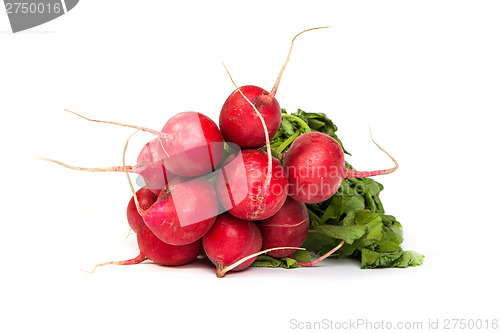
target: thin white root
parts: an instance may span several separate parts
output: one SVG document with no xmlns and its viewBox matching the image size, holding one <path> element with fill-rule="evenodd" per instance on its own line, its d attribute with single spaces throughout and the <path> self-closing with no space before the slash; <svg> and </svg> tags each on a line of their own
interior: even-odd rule
<svg viewBox="0 0 500 333">
<path fill-rule="evenodd" d="M 69 165 L 59 161 L 52 159 L 45 158 L 41 157 L 33 157 L 36 159 L 50 162 L 64 167 L 69 169 L 82 171 L 95 172 L 123 172 L 125 168 L 129 172 L 135 172 L 135 167 L 131 166 L 127 166 L 123 167 L 124 166 L 98 167 L 81 167 Z"/>
<path fill-rule="evenodd" d="M 345 171 L 344 178 L 350 178 L 371 177 L 380 175 L 384 175 L 392 173 L 398 169 L 399 165 L 395 158 L 392 156 L 377 143 L 375 141 L 372 136 L 371 127 L 370 128 L 370 135 L 372 140 L 374 144 L 388 156 L 391 158 L 395 165 L 395 166 L 389 169 L 378 170 L 370 171 L 361 171 L 346 169 Z"/>
<path fill-rule="evenodd" d="M 84 119 L 88 121 L 101 123 L 105 123 L 119 126 L 132 128 L 151 133 L 157 135 L 161 132 L 147 128 L 134 125 L 120 123 L 112 121 L 107 121 L 92 119 L 89 118 L 67 109 L 63 109 L 66 111 Z"/>
<path fill-rule="evenodd" d="M 293 46 L 294 40 L 300 35 L 308 31 L 319 29 L 330 28 L 330 26 L 326 26 L 322 27 L 319 27 L 307 29 L 297 34 L 292 40 L 289 51 L 287 57 L 285 61 L 274 85 L 272 89 L 269 94 L 269 95 L 272 99 L 275 95 L 277 91 L 281 78 L 290 58 Z"/>
<path fill-rule="evenodd" d="M 391 173 L 398 169 L 399 165 L 396 159 L 384 149 L 376 142 L 375 141 L 373 138 L 372 132 L 371 125 L 369 127 L 370 135 L 372 142 L 389 157 L 391 158 L 391 159 L 395 164 L 396 165 L 392 168 L 387 170 L 391 171 L 388 173 Z"/>
<path fill-rule="evenodd" d="M 221 267 L 217 267 L 217 271 L 216 273 L 217 277 L 222 278 L 226 273 L 248 260 L 271 251 L 275 250 L 290 249 L 301 250 L 305 250 L 304 248 L 296 247 L 275 247 L 277 248 L 272 248 L 260 251 L 247 256 L 241 259 L 230 265 Z"/>
<path fill-rule="evenodd" d="M 167 151 L 163 144 L 163 141 L 160 139 L 158 139 L 159 144 L 161 147 L 163 151 L 166 155 L 169 159 L 170 157 L 170 156 Z"/>
<path fill-rule="evenodd" d="M 66 111 L 84 119 L 88 121 L 102 123 L 110 124 L 124 127 L 128 127 L 131 128 L 150 133 L 154 135 L 160 139 L 164 139 L 168 141 L 172 140 L 174 135 L 165 133 L 144 127 L 116 122 L 112 121 L 107 121 L 92 119 L 89 118 L 67 109 L 63 109 Z"/>
<path fill-rule="evenodd" d="M 133 194 L 134 200 L 138 212 L 142 217 L 144 213 L 144 212 L 139 203 L 136 192 L 133 186 L 128 172 L 125 167 L 125 173 L 130 187 Z M 139 129 L 134 132 L 127 138 L 126 143 L 123 150 L 122 159 L 122 163 L 124 167 L 125 165 L 125 154 L 128 147 L 129 140 L 130 140 L 133 135 L 140 131 Z"/>
</svg>

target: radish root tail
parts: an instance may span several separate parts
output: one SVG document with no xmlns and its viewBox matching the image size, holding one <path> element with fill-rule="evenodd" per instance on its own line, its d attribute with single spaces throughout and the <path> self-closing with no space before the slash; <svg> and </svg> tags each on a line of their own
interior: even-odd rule
<svg viewBox="0 0 500 333">
<path fill-rule="evenodd" d="M 320 262 L 328 257 L 338 250 L 341 246 L 342 247 L 345 242 L 342 240 L 339 245 L 338 245 L 334 248 L 322 256 L 316 259 L 306 263 L 301 262 L 297 262 L 297 264 L 301 266 L 306 267 L 312 266 Z"/>
<path fill-rule="evenodd" d="M 133 194 L 134 201 L 138 212 L 141 216 L 143 216 L 145 212 L 140 205 L 137 196 L 136 191 L 135 191 L 131 181 L 130 176 L 128 172 L 125 167 L 125 157 L 126 151 L 128 147 L 129 142 L 132 136 L 141 130 L 137 130 L 129 136 L 126 141 L 123 151 L 122 158 L 122 162 L 128 182 L 128 183 Z"/>
<path fill-rule="evenodd" d="M 323 27 L 318 27 L 307 29 L 297 34 L 292 40 L 288 54 L 286 59 L 280 71 L 276 81 L 272 89 L 269 94 L 270 99 L 272 99 L 275 95 L 277 91 L 281 78 L 290 58 L 293 46 L 293 44 L 296 38 L 300 35 L 308 31 L 320 29 L 330 28 L 330 26 L 325 26 Z"/>
<path fill-rule="evenodd" d="M 353 178 L 370 177 L 380 175 L 384 175 L 392 173 L 398 169 L 399 165 L 396 159 L 391 155 L 376 142 L 373 138 L 371 128 L 370 126 L 370 136 L 373 143 L 389 157 L 391 158 L 395 165 L 395 166 L 389 169 L 370 171 L 364 171 L 346 170 L 344 177 L 347 178 Z"/>
<path fill-rule="evenodd" d="M 271 251 L 275 250 L 290 249 L 301 250 L 305 250 L 304 248 L 294 247 L 275 247 L 277 248 L 272 248 L 260 251 L 249 255 L 241 259 L 230 265 L 225 266 L 218 262 L 216 265 L 216 275 L 219 279 L 220 278 L 224 277 L 226 273 L 248 260 Z"/>
<path fill-rule="evenodd" d="M 148 259 L 147 257 L 141 254 L 138 255 L 138 256 L 132 259 L 121 261 L 112 261 L 99 264 L 94 267 L 92 271 L 89 271 L 81 270 L 87 273 L 91 274 L 95 273 L 96 269 L 99 267 L 109 265 L 133 265 L 138 264 Z"/>
<path fill-rule="evenodd" d="M 64 109 L 65 111 L 75 115 L 84 119 L 88 121 L 102 123 L 110 124 L 125 127 L 127 127 L 150 133 L 156 136 L 160 139 L 164 139 L 168 141 L 173 140 L 174 135 L 165 133 L 144 127 L 116 122 L 112 121 L 107 121 L 92 119 L 89 118 L 67 109 Z"/>
<path fill-rule="evenodd" d="M 53 163 L 64 167 L 69 169 L 82 171 L 93 172 L 124 172 L 125 168 L 128 172 L 136 172 L 136 170 L 134 166 L 122 166 L 100 167 L 81 167 L 69 165 L 59 161 L 52 159 L 45 158 L 41 157 L 33 157 L 36 159 L 45 161 Z"/>
</svg>

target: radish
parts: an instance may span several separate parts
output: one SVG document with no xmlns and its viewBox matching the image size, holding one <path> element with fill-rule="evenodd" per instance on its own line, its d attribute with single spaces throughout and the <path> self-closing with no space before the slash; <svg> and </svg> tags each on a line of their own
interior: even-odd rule
<svg viewBox="0 0 500 333">
<path fill-rule="evenodd" d="M 203 248 L 210 261 L 215 264 L 217 277 L 223 277 L 227 271 L 227 267 L 243 258 L 260 251 L 262 244 L 262 237 L 259 229 L 254 222 L 239 219 L 227 213 L 222 213 L 217 219 L 215 223 L 208 233 L 202 238 Z M 233 271 L 240 271 L 250 266 L 255 260 L 256 256 L 232 268 Z"/>
<path fill-rule="evenodd" d="M 309 229 L 309 216 L 307 208 L 305 204 L 290 197 L 288 197 L 280 210 L 271 217 L 262 221 L 258 221 L 257 224 L 262 234 L 263 241 L 262 250 L 285 246 L 294 247 L 299 247 L 304 243 L 307 237 Z M 284 250 L 276 250 L 266 253 L 274 258 L 282 258 L 287 257 L 293 254 L 296 250 L 290 249 Z"/>
<path fill-rule="evenodd" d="M 184 265 L 193 261 L 202 251 L 202 244 L 201 239 L 189 244 L 179 246 L 175 246 L 167 244 L 158 239 L 147 227 L 144 223 L 140 223 L 138 231 L 137 238 L 140 254 L 136 257 L 132 259 L 121 261 L 113 261 L 99 264 L 95 266 L 91 273 L 95 272 L 96 268 L 101 266 L 113 264 L 118 265 L 129 265 L 138 264 L 148 259 L 157 264 L 169 266 L 177 266 Z"/>
<path fill-rule="evenodd" d="M 219 124 L 222 134 L 225 140 L 236 144 L 242 148 L 258 148 L 264 146 L 266 142 L 264 133 L 258 117 L 249 106 L 238 90 L 234 90 L 224 103 L 220 115 Z M 267 91 L 254 85 L 248 85 L 240 87 L 241 92 L 247 96 L 259 110 L 265 121 L 270 137 L 274 136 L 278 130 L 281 122 L 281 108 L 277 100 Z"/>
<path fill-rule="evenodd" d="M 289 59 L 295 38 L 304 32 L 325 27 L 307 29 L 298 34 L 293 38 L 287 58 L 279 74 L 275 85 L 269 94 L 255 87 L 245 87 L 239 88 L 234 81 L 226 68 L 228 74 L 236 89 L 225 103 L 220 115 L 221 130 L 225 129 L 236 135 L 232 138 L 225 136 L 226 140 L 237 144 L 241 147 L 259 147 L 265 144 L 267 152 L 267 167 L 262 162 L 262 152 L 249 148 L 247 152 L 242 152 L 243 162 L 237 161 L 233 158 L 226 162 L 217 180 L 217 190 L 224 208 L 237 217 L 250 220 L 265 219 L 276 213 L 286 200 L 287 188 L 283 184 L 282 166 L 271 155 L 270 136 L 275 134 L 281 121 L 281 111 L 279 105 L 274 97 L 282 75 Z M 247 134 L 251 135 L 257 131 L 262 132 L 261 142 L 257 145 L 254 141 L 248 142 L 234 141 L 235 138 L 244 137 L 249 138 Z M 276 131 L 271 127 L 271 134 L 264 115 L 270 110 L 274 114 L 273 123 L 277 124 Z M 235 125 L 234 121 L 240 118 L 244 120 Z M 255 117 L 253 121 L 245 118 L 249 115 Z M 260 91 L 258 95 L 254 96 L 255 91 Z"/>
<path fill-rule="evenodd" d="M 171 245 L 183 245 L 191 243 L 199 239 L 207 233 L 214 223 L 219 209 L 219 202 L 215 190 L 208 180 L 204 178 L 184 179 L 176 178 L 159 196 L 158 200 L 147 210 L 138 210 L 148 228 L 162 241 Z"/>
<path fill-rule="evenodd" d="M 150 260 L 160 265 L 175 266 L 183 265 L 193 261 L 202 251 L 202 243 L 201 238 L 195 241 L 184 245 L 176 246 L 164 243 L 157 237 L 153 233 L 145 224 L 141 224 L 138 239 L 138 243 L 141 254 Z"/>
<path fill-rule="evenodd" d="M 287 196 L 287 177 L 286 172 L 276 158 L 272 157 L 271 169 L 268 168 L 268 154 L 263 151 L 255 149 L 245 149 L 231 155 L 223 164 L 217 177 L 216 184 L 217 193 L 223 207 L 231 214 L 241 219 L 248 220 L 261 220 L 272 216 L 281 208 L 285 201 Z M 268 179 L 269 170 L 270 174 Z"/>
<path fill-rule="evenodd" d="M 202 238 L 202 242 L 205 253 L 209 259 L 216 267 L 216 277 L 223 278 L 228 271 L 240 271 L 249 267 L 256 259 L 258 255 L 275 251 L 288 250 L 292 250 L 292 253 L 301 248 L 289 246 L 277 247 L 268 249 L 260 250 L 262 246 L 262 235 L 260 230 L 254 222 L 246 220 L 239 219 L 227 213 L 220 214 L 215 223 L 208 233 Z M 332 254 L 344 244 L 343 240 L 339 245 L 322 256 L 307 263 L 297 262 L 297 264 L 305 267 L 315 265 Z"/>
<path fill-rule="evenodd" d="M 296 200 L 306 203 L 318 203 L 324 201 L 332 196 L 338 189 L 343 178 L 373 177 L 371 176 L 389 174 L 395 171 L 398 167 L 397 161 L 374 141 L 373 142 L 392 159 L 395 164 L 393 168 L 383 170 L 371 171 L 359 171 L 349 170 L 345 168 L 344 154 L 341 146 L 335 139 L 326 134 L 318 132 L 309 132 L 301 135 L 294 141 L 284 156 L 283 161 L 283 165 L 288 175 L 289 187 L 289 195 Z"/>
<path fill-rule="evenodd" d="M 219 208 L 219 203 L 213 186 L 205 178 L 197 178 L 195 179 L 187 180 L 170 185 L 159 194 L 158 201 L 147 210 L 143 212 L 143 219 L 147 226 L 163 241 L 169 244 L 176 245 L 183 245 L 194 241 L 201 238 L 211 227 L 215 221 Z"/>
<path fill-rule="evenodd" d="M 134 232 L 138 233 L 140 224 L 144 222 L 143 221 L 142 216 L 138 213 L 133 195 L 128 204 L 126 212 L 128 222 L 131 228 Z M 153 192 L 147 188 L 143 187 L 136 192 L 137 198 L 142 210 L 146 210 L 150 207 L 155 203 L 157 199 L 157 195 Z"/>
<path fill-rule="evenodd" d="M 193 242 L 205 235 L 214 223 L 219 210 L 219 202 L 217 198 L 215 190 L 211 184 L 207 179 L 202 177 L 190 179 L 179 177 L 174 178 L 164 190 L 164 193 L 160 193 L 157 200 L 149 209 L 145 210 L 141 208 L 136 192 L 135 192 L 127 169 L 125 167 L 125 172 L 134 200 L 138 212 L 149 229 L 162 241 L 171 245 L 185 245 Z M 131 137 L 141 129 L 138 129 L 127 138 L 122 157 L 122 164 L 125 165 L 125 154 Z"/>
<path fill-rule="evenodd" d="M 165 149 L 169 156 L 165 161 L 166 168 L 171 172 L 179 176 L 190 177 L 200 176 L 208 173 L 214 171 L 221 161 L 224 150 L 224 146 L 222 134 L 216 124 L 208 117 L 200 113 L 194 112 L 181 112 L 169 119 L 161 131 L 164 133 L 173 133 L 173 138 L 166 143 Z"/>
<path fill-rule="evenodd" d="M 305 30 L 296 35 L 292 40 L 288 55 L 283 66 L 271 91 L 269 92 L 259 87 L 251 85 L 243 86 L 232 92 L 225 102 L 221 110 L 219 121 L 220 129 L 225 140 L 236 144 L 242 148 L 258 148 L 266 145 L 265 129 L 261 126 L 259 117 L 251 105 L 253 105 L 261 114 L 270 137 L 274 136 L 278 130 L 281 122 L 281 109 L 279 104 L 275 97 L 281 78 L 290 58 L 294 40 L 303 33 L 312 30 L 325 28 L 329 27 L 320 27 Z M 241 95 L 245 95 L 251 102 L 250 106 Z"/>
</svg>

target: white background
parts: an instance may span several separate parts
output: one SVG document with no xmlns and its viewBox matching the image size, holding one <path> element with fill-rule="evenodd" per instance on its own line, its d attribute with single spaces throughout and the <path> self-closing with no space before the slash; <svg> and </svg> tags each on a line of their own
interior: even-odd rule
<svg viewBox="0 0 500 333">
<path fill-rule="evenodd" d="M 327 319 L 336 322 L 364 319 L 376 322 L 421 321 L 426 329 L 429 320 L 456 318 L 499 319 L 498 252 L 499 219 L 498 210 L 498 113 L 500 109 L 500 3 L 496 1 L 220 1 L 108 1 L 82 1 L 65 16 L 22 33 L 12 35 L 6 14 L 0 13 L 0 88 L 2 176 L 1 293 L 3 331 L 87 332 L 91 331 L 164 332 L 214 329 L 219 332 L 292 332 L 291 320 L 306 322 Z M 207 114 L 216 121 L 223 102 L 234 88 L 222 66 L 223 60 L 238 85 L 254 84 L 270 90 L 286 56 L 291 38 L 302 29 L 330 24 L 332 28 L 310 32 L 299 37 L 276 97 L 284 109 L 327 113 L 339 127 L 338 134 L 353 155 L 347 159 L 359 170 L 391 167 L 391 161 L 369 141 L 369 124 L 376 140 L 399 160 L 400 170 L 377 180 L 386 185 L 381 197 L 387 212 L 396 216 L 404 225 L 404 248 L 426 254 L 425 264 L 418 268 L 363 270 L 352 260 L 326 261 L 313 268 L 290 270 L 252 268 L 217 280 L 213 267 L 199 262 L 182 268 L 167 268 L 149 264 L 103 267 L 92 275 L 82 272 L 103 261 L 133 258 L 137 253 L 134 236 L 128 236 L 125 209 L 131 193 L 123 174 L 77 172 L 31 158 L 39 155 L 83 166 L 118 165 L 129 129 L 90 123 L 62 111 L 67 108 L 91 117 L 160 129 L 169 117 L 180 111 L 193 110 Z M 132 165 L 141 146 L 152 137 L 138 133 L 134 138 L 126 160 Z"/>
</svg>

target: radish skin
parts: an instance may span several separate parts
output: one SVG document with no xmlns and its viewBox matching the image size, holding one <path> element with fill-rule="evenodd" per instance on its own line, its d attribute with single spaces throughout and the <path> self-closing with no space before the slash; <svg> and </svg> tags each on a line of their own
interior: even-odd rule
<svg viewBox="0 0 500 333">
<path fill-rule="evenodd" d="M 157 202 L 148 209 L 139 211 L 145 223 L 160 240 L 171 245 L 185 245 L 193 242 L 201 238 L 210 230 L 216 219 L 219 208 L 219 203 L 215 190 L 208 180 L 203 178 L 185 179 L 176 178 L 164 193 L 160 193 Z"/>
<path fill-rule="evenodd" d="M 219 171 L 216 182 L 216 186 L 217 194 L 223 207 L 231 214 L 241 219 L 248 220 L 260 220 L 268 218 L 275 214 L 283 205 L 287 197 L 287 178 L 286 171 L 273 156 L 271 162 L 272 167 L 269 169 L 268 164 L 268 153 L 255 149 L 245 149 L 230 156 L 224 163 Z M 270 177 L 268 174 L 268 170 L 270 170 Z"/>
<path fill-rule="evenodd" d="M 245 220 L 239 219 L 227 213 L 223 213 L 217 217 L 216 222 L 207 234 L 202 238 L 203 248 L 208 258 L 216 266 L 218 278 L 224 276 L 226 267 L 249 255 L 253 254 L 261 250 L 262 242 L 261 232 L 254 222 Z M 240 271 L 246 269 L 254 262 L 256 257 L 252 257 L 232 268 L 233 271 Z"/>
<path fill-rule="evenodd" d="M 305 204 L 296 200 L 288 196 L 284 204 L 278 212 L 269 218 L 256 222 L 262 234 L 263 242 L 262 250 L 285 246 L 294 247 L 300 247 L 305 241 L 309 231 L 310 222 L 307 208 Z M 292 255 L 295 251 L 294 249 L 273 250 L 267 253 L 270 256 L 277 258 L 283 258 Z"/>
<path fill-rule="evenodd" d="M 128 222 L 131 228 L 135 233 L 139 233 L 139 227 L 143 222 L 143 218 L 139 213 L 135 204 L 134 196 L 132 196 L 127 206 L 126 213 Z M 136 195 L 142 210 L 146 210 L 153 205 L 156 201 L 158 196 L 154 192 L 144 187 L 136 191 Z"/>
<path fill-rule="evenodd" d="M 324 201 L 331 197 L 338 189 L 341 183 L 344 178 L 369 177 L 379 175 L 389 174 L 395 171 L 398 167 L 397 161 L 374 141 L 373 142 L 392 159 L 395 164 L 393 168 L 383 170 L 369 171 L 353 171 L 345 168 L 344 154 L 341 146 L 335 139 L 325 134 L 317 132 L 309 132 L 301 135 L 294 141 L 284 156 L 283 161 L 283 165 L 287 172 L 289 184 L 289 195 L 293 198 L 299 201 L 310 204 Z"/>
</svg>

